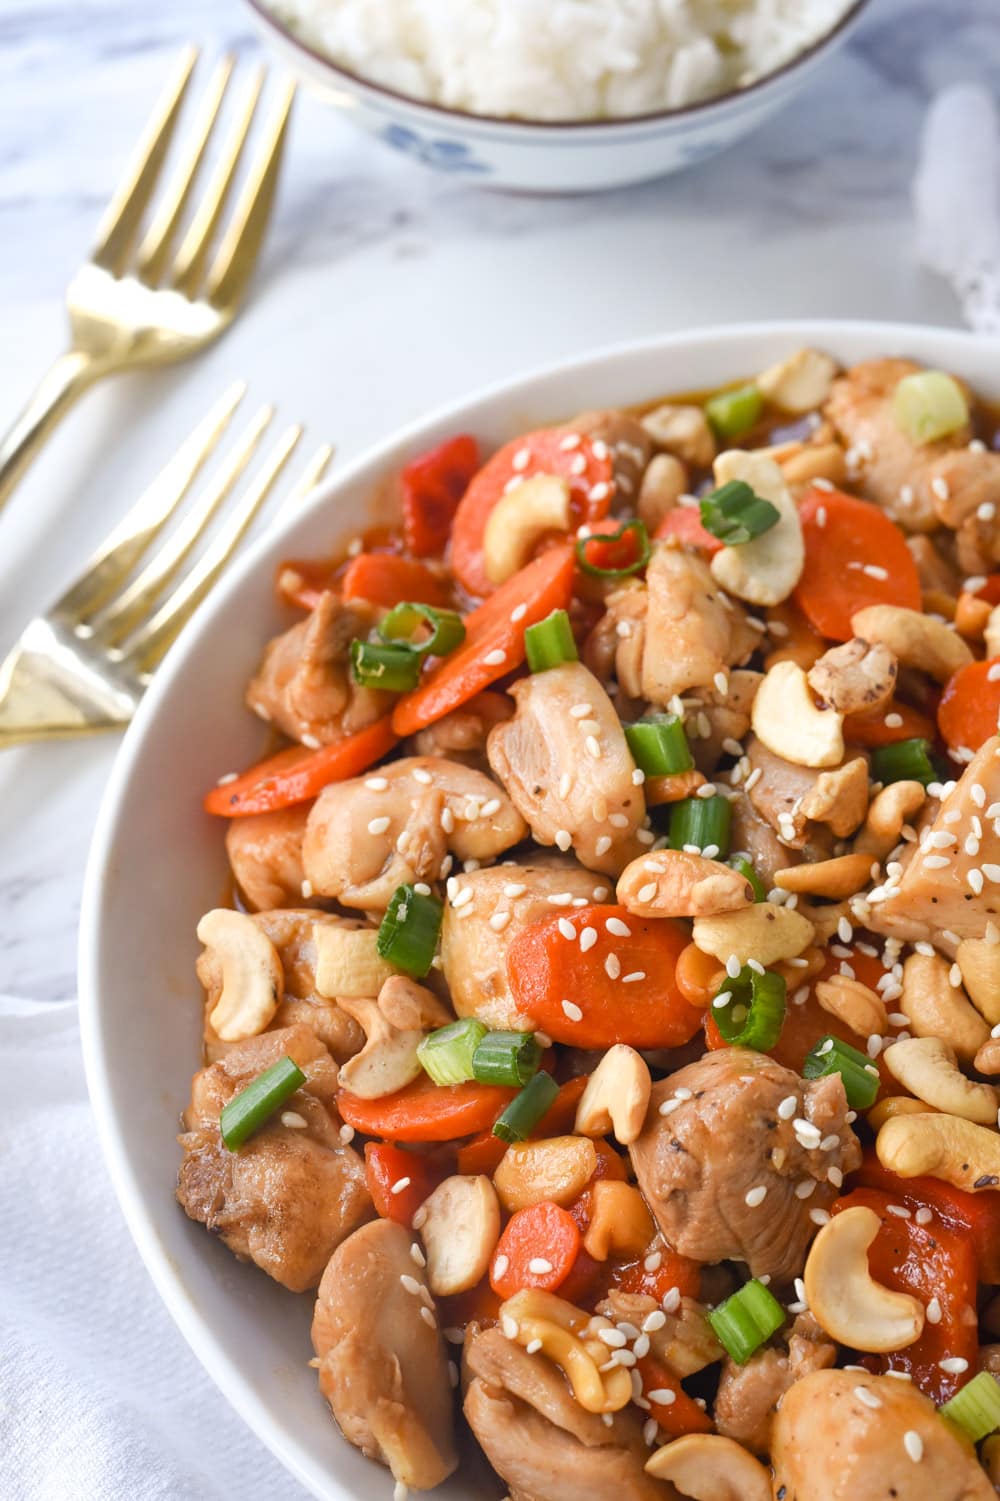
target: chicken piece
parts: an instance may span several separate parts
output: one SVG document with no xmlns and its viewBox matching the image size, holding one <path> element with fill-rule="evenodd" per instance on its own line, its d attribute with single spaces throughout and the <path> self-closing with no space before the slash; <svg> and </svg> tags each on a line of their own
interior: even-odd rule
<svg viewBox="0 0 1000 1501">
<path fill-rule="evenodd" d="M 412 1256 L 413 1234 L 400 1224 L 382 1218 L 356 1231 L 331 1257 L 321 1280 L 312 1323 L 312 1342 L 318 1361 L 318 1384 L 346 1438 L 367 1456 L 387 1466 L 398 1484 L 420 1490 L 434 1488 L 457 1468 L 453 1406 L 446 1348 L 433 1313 L 435 1303 L 427 1287 L 425 1272 Z"/>
<path fill-rule="evenodd" d="M 892 697 L 896 684 L 898 665 L 893 653 L 883 643 L 871 643 L 856 637 L 827 651 L 812 666 L 807 675 L 809 685 L 822 703 L 842 714 L 875 710 L 887 704 Z"/>
<path fill-rule="evenodd" d="M 311 905 L 311 900 L 303 896 L 304 869 L 302 859 L 302 847 L 309 805 L 301 804 L 289 808 L 230 820 L 225 839 L 227 853 L 234 878 L 247 906 L 254 911 L 290 906 Z"/>
<path fill-rule="evenodd" d="M 434 882 L 448 872 L 441 868 L 448 849 L 460 860 L 491 860 L 526 836 L 527 826 L 502 788 L 481 772 L 444 758 L 411 756 L 378 768 L 377 772 L 329 786 L 319 796 L 308 817 L 303 853 L 306 876 L 316 893 L 334 898 L 346 906 L 376 912 L 384 910 L 397 886 L 410 882 Z"/>
<path fill-rule="evenodd" d="M 268 644 L 259 667 L 247 687 L 246 702 L 251 710 L 283 731 L 286 735 L 307 745 L 329 744 L 359 731 L 383 715 L 392 701 L 391 695 L 357 685 L 350 670 L 349 647 L 355 637 L 365 638 L 376 620 L 376 609 L 361 600 L 346 602 L 328 590 L 307 617 Z"/>
<path fill-rule="evenodd" d="M 506 971 L 506 955 L 513 938 L 526 926 L 576 902 L 587 904 L 609 900 L 610 885 L 570 859 L 541 856 L 530 864 L 502 864 L 458 876 L 445 908 L 441 934 L 442 969 L 457 1016 L 478 1016 L 491 1030 L 530 1030 L 532 1023 L 514 1008 Z M 474 894 L 456 907 L 455 900 L 466 889 Z"/>
<path fill-rule="evenodd" d="M 346 1062 L 362 1048 L 365 1038 L 361 1026 L 333 1000 L 319 994 L 316 988 L 317 955 L 313 931 L 315 924 L 357 927 L 363 925 L 353 919 L 305 910 L 280 909 L 253 914 L 253 919 L 275 947 L 282 967 L 284 983 L 283 997 L 272 1021 L 270 1031 L 301 1025 L 310 1029 L 338 1063 Z M 217 1061 L 229 1053 L 235 1044 L 223 1042 L 211 1026 L 210 1018 L 222 992 L 222 970 L 217 957 L 207 949 L 196 962 L 196 973 L 206 991 L 205 1024 L 205 1056 L 209 1062 Z"/>
<path fill-rule="evenodd" d="M 221 1060 L 201 1070 L 193 1079 L 191 1101 L 184 1115 L 185 1133 L 178 1138 L 185 1154 L 178 1176 L 177 1197 L 189 1217 L 202 1222 L 241 1259 L 248 1258 L 289 1290 L 298 1293 L 316 1286 L 335 1247 L 375 1212 L 366 1187 L 364 1161 L 351 1147 L 342 1143 L 333 1104 L 338 1071 L 328 1052 L 307 1027 L 295 1026 L 267 1033 L 231 1048 Z M 223 1106 L 262 1072 L 284 1056 L 290 1056 L 306 1074 L 306 1083 L 288 1100 L 285 1107 L 234 1153 L 222 1143 L 218 1122 Z"/>
<path fill-rule="evenodd" d="M 646 1475 L 643 1466 L 650 1453 L 643 1440 L 639 1412 L 631 1405 L 611 1415 L 610 1423 L 579 1406 L 559 1369 L 541 1354 L 530 1354 L 495 1328 L 483 1329 L 470 1325 L 464 1348 L 465 1417 L 486 1455 L 511 1492 L 536 1501 L 581 1501 L 582 1497 L 613 1498 L 617 1501 L 668 1501 L 674 1490 Z"/>
<path fill-rule="evenodd" d="M 967 447 L 971 434 L 967 426 L 936 442 L 916 446 L 897 424 L 893 411 L 893 394 L 900 379 L 923 368 L 907 359 L 882 358 L 859 364 L 835 381 L 824 411 L 856 462 L 857 476 L 850 488 L 881 506 L 907 532 L 930 533 L 942 524 L 933 485 L 939 475 L 938 461 L 955 450 Z"/>
<path fill-rule="evenodd" d="M 605 612 L 588 637 L 583 649 L 583 659 L 586 665 L 599 680 L 606 681 L 614 674 L 622 692 L 634 700 L 642 700 L 642 670 L 645 641 L 648 594 L 644 585 L 634 580 L 626 580 L 624 584 L 605 598 Z"/>
<path fill-rule="evenodd" d="M 769 1347 L 759 1351 L 740 1367 L 729 1357 L 725 1361 L 712 1411 L 718 1431 L 765 1458 L 770 1453 L 772 1424 L 782 1398 L 794 1383 L 814 1371 L 833 1367 L 837 1357 L 837 1348 L 826 1336 L 811 1314 L 798 1314 L 781 1347 Z"/>
<path fill-rule="evenodd" d="M 748 794 L 741 788 L 738 796 L 731 801 L 731 848 L 734 854 L 744 854 L 767 889 L 774 887 L 776 872 L 800 862 L 800 852 L 783 845 L 771 824 L 756 811 Z"/>
<path fill-rule="evenodd" d="M 510 719 L 515 709 L 506 693 L 488 691 L 478 694 L 466 704 L 444 716 L 413 736 L 413 749 L 419 756 L 444 757 L 485 772 L 489 769 L 486 754 L 486 743 L 489 732 L 495 724 Z"/>
<path fill-rule="evenodd" d="M 984 506 L 996 508 L 1000 505 L 1000 454 L 986 449 L 972 449 L 966 445 L 952 449 L 935 462 L 932 476 L 935 495 L 935 507 L 939 521 L 945 526 L 958 530 Z M 991 537 L 995 534 L 995 514 L 989 516 L 984 535 Z"/>
<path fill-rule="evenodd" d="M 944 546 L 952 540 L 948 535 L 941 533 L 933 538 L 926 535 L 912 535 L 907 538 L 907 545 L 917 567 L 922 593 L 935 592 L 957 597 L 962 581 L 960 572 L 954 565 L 949 551 L 944 552 Z"/>
<path fill-rule="evenodd" d="M 1000 801 L 1000 737 L 994 736 L 984 743 L 951 793 L 941 803 L 928 835 L 915 847 L 892 896 L 872 908 L 871 926 L 881 933 L 915 941 L 945 929 L 962 938 L 983 938 L 988 921 L 1000 922 L 1000 833 L 996 815 Z"/>
<path fill-rule="evenodd" d="M 519 679 L 509 688 L 518 708 L 513 719 L 492 729 L 488 742 L 489 763 L 539 844 L 573 850 L 580 862 L 589 868 L 617 875 L 644 847 L 635 837 L 645 818 L 645 798 L 635 779 L 636 768 L 617 713 L 602 685 L 582 663 L 573 662 Z"/>
<path fill-rule="evenodd" d="M 841 766 L 822 771 L 801 766 L 776 755 L 754 735 L 745 743 L 745 754 L 750 765 L 748 797 L 756 813 L 762 817 L 788 849 L 801 851 L 807 860 L 827 859 L 832 851 L 832 836 L 845 837 L 862 822 L 868 806 L 867 764 L 863 757 L 856 757 Z"/>
<path fill-rule="evenodd" d="M 674 695 L 712 685 L 717 674 L 748 660 L 759 643 L 760 635 L 749 626 L 744 610 L 720 591 L 705 561 L 693 553 L 668 545 L 656 545 L 646 571 L 647 600 L 642 675 L 642 695 L 656 705 L 667 705 Z"/>
<path fill-rule="evenodd" d="M 666 1242 L 681 1253 L 704 1263 L 730 1259 L 748 1262 L 753 1277 L 765 1275 L 784 1283 L 801 1272 L 809 1242 L 817 1230 L 809 1212 L 830 1206 L 838 1192 L 827 1176 L 831 1167 L 849 1173 L 861 1163 L 860 1147 L 847 1122 L 847 1101 L 839 1074 L 808 1083 L 763 1055 L 747 1049 L 727 1049 L 709 1054 L 654 1085 L 642 1134 L 629 1148 L 639 1186 Z M 795 1118 L 782 1119 L 777 1108 L 786 1099 L 796 1100 Z M 807 1200 L 796 1195 L 796 1187 L 809 1181 L 815 1185 Z"/>
<path fill-rule="evenodd" d="M 775 1495 L 793 1501 L 885 1501 L 894 1496 L 903 1501 L 996 1501 L 996 1492 L 977 1462 L 975 1451 L 937 1412 L 933 1404 L 909 1382 L 854 1369 L 817 1371 L 796 1382 L 784 1397 L 774 1421 L 771 1452 Z"/>
<path fill-rule="evenodd" d="M 681 1380 L 725 1359 L 725 1352 L 707 1320 L 705 1304 L 689 1297 L 682 1297 L 677 1310 L 664 1314 L 664 1323 L 649 1333 L 651 1353 Z M 646 1295 L 626 1293 L 613 1288 L 595 1310 L 617 1323 L 628 1322 L 641 1329 L 649 1314 L 661 1309 L 656 1299 Z"/>
<path fill-rule="evenodd" d="M 762 673 L 746 669 L 738 669 L 728 674 L 724 693 L 716 684 L 701 688 L 696 693 L 685 696 L 685 730 L 697 769 L 709 777 L 725 754 L 731 754 L 725 742 L 741 742 L 749 732 L 753 702 L 763 677 Z"/>
<path fill-rule="evenodd" d="M 639 420 L 628 413 L 615 409 L 587 411 L 577 416 L 568 426 L 571 432 L 588 434 L 595 442 L 604 442 L 611 452 L 616 492 L 621 497 L 632 499 L 638 495 L 641 479 L 652 455 L 653 445 L 649 435 Z"/>
</svg>

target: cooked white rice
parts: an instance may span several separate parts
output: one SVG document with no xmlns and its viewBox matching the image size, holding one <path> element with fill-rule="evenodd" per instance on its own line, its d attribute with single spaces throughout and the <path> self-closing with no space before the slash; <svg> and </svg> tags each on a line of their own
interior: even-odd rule
<svg viewBox="0 0 1000 1501">
<path fill-rule="evenodd" d="M 546 120 L 620 118 L 678 107 L 737 89 L 776 69 L 828 32 L 850 7 L 852 0 L 272 0 L 274 11 L 310 44 L 353 72 L 412 97 L 479 114 Z"/>
</svg>

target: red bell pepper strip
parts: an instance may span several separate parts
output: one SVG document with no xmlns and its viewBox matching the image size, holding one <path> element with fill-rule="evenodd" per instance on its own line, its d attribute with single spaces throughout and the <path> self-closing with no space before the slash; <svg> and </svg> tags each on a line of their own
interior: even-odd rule
<svg viewBox="0 0 1000 1501">
<path fill-rule="evenodd" d="M 416 557 L 439 556 L 444 553 L 457 507 L 480 463 L 478 443 L 471 435 L 459 434 L 413 460 L 403 469 L 401 478 L 403 534 L 407 549 Z"/>
<path fill-rule="evenodd" d="M 673 539 L 684 544 L 702 549 L 710 556 L 722 550 L 724 544 L 702 525 L 699 506 L 678 506 L 666 514 L 655 532 L 655 540 Z"/>
<path fill-rule="evenodd" d="M 873 1150 L 868 1150 L 851 1182 L 859 1186 L 876 1189 L 889 1195 L 894 1203 L 900 1203 L 916 1211 L 925 1207 L 934 1210 L 936 1224 L 939 1218 L 951 1231 L 966 1233 L 975 1249 L 978 1260 L 980 1281 L 989 1284 L 1000 1284 L 1000 1195 L 995 1192 L 975 1193 L 956 1188 L 938 1179 L 926 1177 L 901 1178 L 884 1167 Z"/>
<path fill-rule="evenodd" d="M 368 1142 L 365 1146 L 366 1182 L 378 1215 L 409 1227 L 416 1211 L 443 1178 L 442 1172 L 430 1160 L 387 1143 Z"/>
<path fill-rule="evenodd" d="M 449 592 L 444 580 L 421 562 L 390 553 L 369 552 L 360 554 L 351 561 L 344 573 L 341 583 L 341 592 L 345 600 L 360 599 L 388 609 L 404 601 L 421 603 L 440 608 L 448 607 L 450 601 Z"/>
<path fill-rule="evenodd" d="M 655 1298 L 658 1304 L 675 1288 L 685 1297 L 697 1298 L 700 1292 L 701 1272 L 700 1264 L 664 1246 L 652 1248 L 660 1260 L 650 1269 L 645 1262 L 656 1258 L 649 1253 L 639 1261 L 618 1267 L 613 1277 L 614 1285 L 626 1293 L 646 1295 Z"/>
<path fill-rule="evenodd" d="M 638 1360 L 636 1368 L 642 1381 L 644 1395 L 650 1403 L 650 1414 L 669 1437 L 676 1438 L 689 1433 L 710 1433 L 714 1431 L 714 1424 L 705 1411 L 682 1387 L 680 1381 L 667 1366 L 651 1354 Z M 656 1401 L 649 1395 L 654 1392 L 661 1395 Z M 667 1394 L 672 1394 L 672 1400 L 667 1400 Z"/>
<path fill-rule="evenodd" d="M 932 720 L 909 705 L 894 699 L 879 709 L 852 713 L 845 716 L 843 730 L 845 741 L 868 748 L 874 748 L 913 738 L 935 739 L 935 726 Z"/>
<path fill-rule="evenodd" d="M 204 796 L 204 810 L 218 816 L 233 818 L 283 809 L 313 799 L 329 784 L 354 777 L 385 756 L 398 741 L 387 716 L 351 736 L 315 750 L 300 746 L 292 746 L 257 764 L 234 779 L 218 784 Z"/>
<path fill-rule="evenodd" d="M 967 748 L 977 752 L 988 738 L 997 733 L 998 716 L 1000 712 L 1000 658 L 995 657 L 982 661 L 971 662 L 962 667 L 950 678 L 943 691 L 938 708 L 938 725 L 943 739 L 953 752 Z"/>
</svg>

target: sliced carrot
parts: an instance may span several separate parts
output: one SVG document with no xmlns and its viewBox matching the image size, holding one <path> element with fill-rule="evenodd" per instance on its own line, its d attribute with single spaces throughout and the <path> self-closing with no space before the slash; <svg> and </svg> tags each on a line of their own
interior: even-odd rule
<svg viewBox="0 0 1000 1501">
<path fill-rule="evenodd" d="M 514 1212 L 498 1240 L 491 1263 L 490 1280 L 493 1290 L 506 1300 L 525 1287 L 555 1292 L 568 1277 L 580 1249 L 580 1231 L 574 1219 L 568 1212 L 552 1202 L 545 1201 Z M 547 1265 L 548 1270 L 537 1270 L 537 1264 Z"/>
<path fill-rule="evenodd" d="M 521 665 L 524 659 L 524 631 L 556 609 L 568 607 L 572 594 L 575 558 L 570 548 L 551 548 L 517 573 L 465 618 L 466 642 L 436 665 L 416 689 L 401 698 L 394 709 L 393 722 L 397 734 L 405 737 L 433 723 Z"/>
<path fill-rule="evenodd" d="M 675 1287 L 682 1296 L 696 1298 L 700 1291 L 701 1269 L 700 1264 L 664 1246 L 657 1246 L 655 1255 L 617 1269 L 614 1275 L 614 1284 L 626 1293 L 652 1296 L 659 1304 Z M 647 1267 L 646 1261 L 656 1262 L 652 1267 Z"/>
<path fill-rule="evenodd" d="M 425 1076 L 395 1093 L 376 1099 L 365 1099 L 341 1089 L 337 1097 L 337 1108 L 343 1121 L 367 1135 L 399 1142 L 427 1142 L 450 1141 L 487 1130 L 516 1093 L 515 1089 L 475 1083 L 439 1086 Z"/>
<path fill-rule="evenodd" d="M 701 548 L 710 556 L 720 551 L 724 546 L 723 542 L 702 526 L 700 508 L 696 506 L 679 506 L 666 514 L 655 532 L 655 540 L 674 539 L 684 544 Z"/>
<path fill-rule="evenodd" d="M 679 1380 L 668 1367 L 651 1354 L 639 1359 L 636 1367 L 642 1381 L 644 1394 L 650 1402 L 650 1414 L 666 1434 L 673 1438 L 692 1433 L 709 1433 L 714 1431 L 714 1424 L 705 1411 L 682 1387 Z M 651 1398 L 650 1393 L 672 1393 L 672 1400 L 665 1395 L 658 1400 Z"/>
<path fill-rule="evenodd" d="M 388 753 L 398 741 L 388 716 L 351 736 L 316 750 L 292 746 L 257 764 L 231 781 L 225 781 L 211 789 L 202 800 L 205 811 L 223 817 L 239 817 L 281 809 L 315 798 L 327 785 L 356 776 Z"/>
<path fill-rule="evenodd" d="M 921 592 L 917 569 L 901 529 L 877 506 L 837 491 L 811 487 L 798 505 L 805 546 L 805 566 L 793 596 L 817 631 L 831 640 L 846 641 L 852 637 L 851 616 L 866 606 L 888 604 L 920 610 Z"/>
<path fill-rule="evenodd" d="M 364 1151 L 367 1187 L 379 1216 L 409 1226 L 416 1211 L 442 1179 L 443 1173 L 428 1159 L 390 1144 L 368 1142 Z"/>
<path fill-rule="evenodd" d="M 976 752 L 989 737 L 996 734 L 1000 715 L 1000 657 L 966 664 L 956 672 L 945 686 L 938 709 L 938 724 L 942 737 L 952 751 L 967 748 Z"/>
<path fill-rule="evenodd" d="M 456 509 L 479 464 L 479 449 L 475 437 L 461 433 L 412 460 L 402 471 L 401 480 L 403 534 L 408 550 L 417 557 L 440 556 L 446 547 Z"/>
<path fill-rule="evenodd" d="M 472 479 L 458 507 L 452 527 L 449 561 L 458 579 L 472 596 L 484 598 L 495 590 L 485 573 L 484 536 L 491 511 L 513 484 L 541 473 L 563 476 L 569 483 L 575 523 L 594 523 L 608 513 L 613 490 L 613 461 L 608 447 L 566 428 L 551 428 L 525 434 L 502 447 Z"/>
<path fill-rule="evenodd" d="M 676 963 L 688 939 L 682 927 L 667 919 L 642 919 L 615 905 L 589 906 L 539 920 L 519 932 L 508 949 L 507 974 L 516 1009 L 557 1042 L 583 1048 L 604 1048 L 620 1042 L 639 1048 L 676 1047 L 690 1040 L 701 1025 L 702 1013 L 686 1003 L 675 980 Z M 589 949 L 582 951 L 578 935 L 587 927 L 594 929 L 597 938 Z M 608 922 L 624 923 L 628 937 L 608 931 Z M 578 936 L 570 940 L 562 934 L 568 920 Z"/>
<path fill-rule="evenodd" d="M 933 721 L 910 706 L 899 701 L 892 700 L 889 705 L 873 711 L 858 712 L 847 715 L 844 720 L 843 731 L 846 742 L 868 748 L 874 748 L 913 738 L 925 738 L 933 741 L 935 737 L 935 727 Z"/>
<path fill-rule="evenodd" d="M 360 553 L 351 561 L 343 576 L 341 588 L 344 599 L 360 599 L 388 608 L 405 600 L 438 607 L 446 607 L 449 603 L 448 590 L 443 580 L 423 563 L 393 553 Z"/>
</svg>

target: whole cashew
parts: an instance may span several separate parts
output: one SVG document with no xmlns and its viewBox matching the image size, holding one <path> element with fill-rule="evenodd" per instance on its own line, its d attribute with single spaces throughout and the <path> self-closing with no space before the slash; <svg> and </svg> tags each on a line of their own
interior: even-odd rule
<svg viewBox="0 0 1000 1501">
<path fill-rule="evenodd" d="M 668 513 L 673 510 L 688 487 L 688 473 L 686 467 L 678 457 L 669 453 L 659 453 L 654 456 L 645 470 L 640 486 L 637 507 L 639 516 L 651 534 L 655 531 Z"/>
<path fill-rule="evenodd" d="M 197 937 L 207 947 L 199 962 L 199 977 L 207 983 L 207 971 L 221 968 L 221 991 L 209 1019 L 218 1037 L 225 1042 L 246 1040 L 263 1032 L 271 1022 L 282 1000 L 284 976 L 277 950 L 260 926 L 247 914 L 228 909 L 215 909 L 202 916 L 197 928 Z"/>
<path fill-rule="evenodd" d="M 875 991 L 855 979 L 835 974 L 828 979 L 815 983 L 814 992 L 817 1000 L 824 1009 L 841 1020 L 859 1036 L 867 1038 L 873 1034 L 884 1035 L 889 1028 L 885 1003 Z"/>
<path fill-rule="evenodd" d="M 642 426 L 657 448 L 675 455 L 684 462 L 699 468 L 708 468 L 716 456 L 716 441 L 704 412 L 699 406 L 667 403 L 655 408 L 642 419 Z"/>
<path fill-rule="evenodd" d="M 339 997 L 339 1004 L 365 1031 L 367 1040 L 363 1049 L 341 1066 L 339 1078 L 343 1088 L 365 1100 L 380 1098 L 404 1087 L 420 1075 L 421 1065 L 416 1051 L 425 1034 L 417 1029 L 397 1030 L 381 1010 L 376 1000 L 356 997 Z"/>
<path fill-rule="evenodd" d="M 651 1090 L 651 1076 L 647 1064 L 635 1050 L 624 1044 L 616 1044 L 607 1051 L 590 1077 L 578 1104 L 574 1128 L 577 1134 L 589 1137 L 602 1137 L 613 1129 L 616 1139 L 623 1145 L 628 1145 L 640 1136 L 647 1111 Z"/>
<path fill-rule="evenodd" d="M 927 955 L 914 953 L 904 961 L 900 1009 L 907 1017 L 910 1030 L 918 1037 L 936 1037 L 948 1042 L 962 1062 L 971 1063 L 976 1053 L 989 1037 L 989 1027 L 982 1017 L 971 1005 L 962 989 L 950 984 L 950 964 L 941 954 Z"/>
<path fill-rule="evenodd" d="M 806 819 L 827 824 L 838 839 L 845 838 L 854 833 L 865 817 L 869 803 L 869 787 L 868 764 L 864 757 L 857 757 L 829 771 L 821 772 L 812 788 L 802 798 L 801 813 Z"/>
<path fill-rule="evenodd" d="M 895 1116 L 926 1113 L 934 1108 L 913 1096 L 883 1096 L 865 1113 L 865 1118 L 871 1129 L 877 1133 L 885 1121 Z"/>
<path fill-rule="evenodd" d="M 669 1481 L 683 1495 L 698 1501 L 770 1501 L 772 1493 L 769 1476 L 763 1465 L 736 1441 L 718 1434 L 687 1434 L 663 1446 L 646 1463 L 646 1471 L 655 1477 Z"/>
<path fill-rule="evenodd" d="M 632 1384 L 630 1374 L 622 1365 L 605 1372 L 599 1368 L 607 1363 L 608 1349 L 600 1340 L 583 1338 L 591 1320 L 588 1315 L 556 1296 L 533 1289 L 523 1289 L 500 1306 L 500 1320 L 505 1332 L 510 1323 L 515 1325 L 517 1343 L 534 1346 L 562 1369 L 579 1404 L 589 1413 L 618 1412 L 632 1400 Z"/>
<path fill-rule="evenodd" d="M 782 890 L 839 900 L 856 894 L 871 882 L 873 861 L 867 854 L 851 853 L 824 861 L 808 862 L 775 871 L 774 883 Z"/>
<path fill-rule="evenodd" d="M 553 531 L 568 531 L 572 523 L 569 481 L 565 477 L 539 473 L 504 494 L 490 512 L 483 537 L 484 565 L 489 581 L 498 586 L 516 573 L 530 558 L 541 537 Z"/>
<path fill-rule="evenodd" d="M 855 635 L 871 642 L 882 642 L 902 664 L 925 672 L 944 683 L 960 668 L 973 660 L 972 652 L 964 640 L 950 627 L 919 611 L 891 605 L 873 605 L 856 612 L 851 619 L 851 626 Z"/>
<path fill-rule="evenodd" d="M 974 1060 L 974 1067 L 976 1072 L 991 1076 L 1000 1074 L 1000 1038 L 991 1038 L 979 1049 Z"/>
<path fill-rule="evenodd" d="M 618 901 L 636 915 L 655 917 L 699 917 L 740 910 L 754 904 L 753 889 L 740 873 L 722 862 L 684 851 L 664 849 L 651 854 L 642 855 L 628 865 L 619 879 L 616 892 Z"/>
<path fill-rule="evenodd" d="M 883 1053 L 884 1062 L 894 1077 L 917 1097 L 941 1111 L 983 1125 L 996 1125 L 1000 1096 L 997 1090 L 989 1084 L 972 1082 L 958 1069 L 955 1052 L 938 1038 L 909 1038 L 892 1044 Z"/>
<path fill-rule="evenodd" d="M 958 945 L 956 956 L 966 990 L 972 1002 L 991 1027 L 1000 1023 L 1000 943 L 990 943 L 984 939 L 964 939 Z"/>
<path fill-rule="evenodd" d="M 843 716 L 831 709 L 823 710 L 817 707 L 810 692 L 805 672 L 794 662 L 782 661 L 770 668 L 759 688 L 752 708 L 752 727 L 760 741 L 770 750 L 795 764 L 815 768 L 836 767 L 844 757 Z"/>
<path fill-rule="evenodd" d="M 419 1228 L 426 1252 L 428 1284 L 433 1294 L 440 1296 L 454 1295 L 476 1286 L 486 1273 L 500 1233 L 500 1208 L 495 1189 L 487 1176 L 454 1175 L 440 1183 L 421 1206 Z"/>
<path fill-rule="evenodd" d="M 742 480 L 748 483 L 757 495 L 769 501 L 778 511 L 779 517 L 774 525 L 751 541 L 736 547 L 725 546 L 711 558 L 712 577 L 728 592 L 756 606 L 773 606 L 788 598 L 798 582 L 803 570 L 805 554 L 802 530 L 797 508 L 781 470 L 771 459 L 758 453 L 732 450 L 719 456 L 714 465 L 714 481 L 720 486 L 732 480 Z"/>
<path fill-rule="evenodd" d="M 922 807 L 926 799 L 926 792 L 922 784 L 916 781 L 900 781 L 884 787 L 875 797 L 870 804 L 864 826 L 855 839 L 855 850 L 872 856 L 881 861 L 899 844 L 903 827 Z"/>
<path fill-rule="evenodd" d="M 1000 1133 L 956 1116 L 930 1113 L 891 1117 L 880 1129 L 876 1141 L 877 1155 L 883 1166 L 903 1177 L 930 1175 L 966 1190 L 996 1189 L 1000 1184 Z"/>
<path fill-rule="evenodd" d="M 805 346 L 757 375 L 755 384 L 768 400 L 783 411 L 796 415 L 816 411 L 828 398 L 837 366 L 831 355 Z"/>
<path fill-rule="evenodd" d="M 753 958 L 765 966 L 779 960 L 797 956 L 810 944 L 815 934 L 814 924 L 794 910 L 765 901 L 757 903 L 742 911 L 695 919 L 692 934 L 694 942 L 701 951 L 712 955 L 724 963 L 733 955 L 743 964 Z"/>
<path fill-rule="evenodd" d="M 897 1351 L 914 1343 L 922 1332 L 925 1320 L 924 1306 L 910 1295 L 894 1291 L 875 1281 L 870 1272 L 867 1253 L 882 1226 L 878 1214 L 864 1205 L 843 1210 L 822 1227 L 810 1249 L 803 1275 L 808 1307 L 823 1329 L 837 1342 L 862 1351 L 877 1353 Z"/>
</svg>

